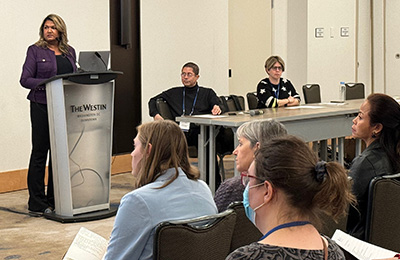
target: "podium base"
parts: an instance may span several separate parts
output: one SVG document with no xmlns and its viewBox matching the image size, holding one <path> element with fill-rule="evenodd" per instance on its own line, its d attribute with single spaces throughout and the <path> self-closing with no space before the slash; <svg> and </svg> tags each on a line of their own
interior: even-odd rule
<svg viewBox="0 0 400 260">
<path fill-rule="evenodd" d="M 65 216 L 56 214 L 55 212 L 51 213 L 44 213 L 43 216 L 47 219 L 57 221 L 63 223 L 72 223 L 90 221 L 103 219 L 114 216 L 116 215 L 118 208 L 119 205 L 110 205 L 110 209 L 97 211 L 93 212 L 79 214 L 74 216 Z"/>
</svg>

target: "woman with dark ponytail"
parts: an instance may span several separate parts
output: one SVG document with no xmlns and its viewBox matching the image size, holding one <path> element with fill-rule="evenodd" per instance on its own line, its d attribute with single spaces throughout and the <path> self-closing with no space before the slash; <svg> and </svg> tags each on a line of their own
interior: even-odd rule
<svg viewBox="0 0 400 260">
<path fill-rule="evenodd" d="M 353 182 L 353 192 L 357 199 L 357 207 L 350 208 L 347 226 L 347 231 L 352 235 L 360 239 L 365 240 L 365 235 L 366 217 L 368 198 L 368 189 L 370 181 L 376 176 L 393 174 L 400 172 L 400 106 L 393 98 L 384 94 L 376 93 L 370 95 L 361 106 L 357 117 L 353 120 L 352 133 L 353 137 L 363 140 L 366 144 L 366 148 L 361 155 L 355 158 L 352 163 L 349 174 L 352 178 Z"/>
<path fill-rule="evenodd" d="M 248 174 L 242 174 L 242 183 L 247 186 L 248 194 L 243 198 L 248 200 L 253 212 L 251 219 L 264 235 L 259 241 L 240 248 L 231 253 L 227 259 L 345 259 L 343 253 L 336 243 L 325 236 L 321 236 L 317 229 L 321 225 L 319 218 L 323 214 L 327 214 L 337 220 L 346 213 L 349 203 L 356 201 L 351 192 L 351 185 L 345 169 L 339 164 L 335 162 L 318 161 L 317 156 L 303 140 L 293 136 L 287 136 L 274 139 L 262 145 L 256 154 L 255 159 L 251 165 Z"/>
</svg>

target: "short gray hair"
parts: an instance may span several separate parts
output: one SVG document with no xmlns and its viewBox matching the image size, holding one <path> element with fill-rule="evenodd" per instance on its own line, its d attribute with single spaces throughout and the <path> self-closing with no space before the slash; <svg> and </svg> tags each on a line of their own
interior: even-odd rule
<svg viewBox="0 0 400 260">
<path fill-rule="evenodd" d="M 243 137 L 250 141 L 251 147 L 254 147 L 258 141 L 261 145 L 266 142 L 275 137 L 283 136 L 287 134 L 287 131 L 284 125 L 277 121 L 273 119 L 264 119 L 260 120 L 256 120 L 247 122 L 241 125 L 237 130 L 237 138 Z"/>
</svg>

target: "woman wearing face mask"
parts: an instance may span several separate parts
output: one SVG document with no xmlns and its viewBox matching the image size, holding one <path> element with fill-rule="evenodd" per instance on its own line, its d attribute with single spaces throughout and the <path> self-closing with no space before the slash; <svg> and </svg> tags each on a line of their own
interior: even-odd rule
<svg viewBox="0 0 400 260">
<path fill-rule="evenodd" d="M 254 162 L 250 166 L 248 174 L 242 174 L 242 179 L 247 188 L 249 203 L 253 211 L 250 218 L 264 235 L 259 241 L 240 248 L 230 254 L 226 259 L 344 259 L 343 251 L 331 240 L 325 236 L 321 236 L 314 225 L 318 226 L 319 213 L 325 213 L 336 219 L 345 214 L 349 204 L 355 200 L 350 190 L 350 183 L 347 177 L 346 171 L 339 163 L 318 161 L 317 157 L 305 142 L 294 136 L 285 136 L 274 139 L 262 145 L 256 154 Z"/>
<path fill-rule="evenodd" d="M 265 120 L 250 121 L 243 124 L 238 128 L 236 133 L 238 138 L 239 143 L 233 153 L 236 157 L 236 167 L 239 172 L 246 172 L 254 158 L 254 155 L 260 144 L 266 142 L 272 138 L 285 135 L 287 134 L 286 128 L 282 124 L 275 120 L 271 119 Z M 243 201 L 243 196 L 244 186 L 242 185 L 240 175 L 226 180 L 222 183 L 216 192 L 214 199 L 218 208 L 219 212 L 226 210 L 230 203 L 236 201 Z"/>
<path fill-rule="evenodd" d="M 366 144 L 366 148 L 361 155 L 355 158 L 352 163 L 349 174 L 353 180 L 353 192 L 357 198 L 357 207 L 350 207 L 347 227 L 347 231 L 352 235 L 360 239 L 365 240 L 365 232 L 368 197 L 368 187 L 371 180 L 376 176 L 393 174 L 400 171 L 400 106 L 394 99 L 387 95 L 377 93 L 369 95 L 365 102 L 361 105 L 360 110 L 357 116 L 353 121 L 352 132 L 353 137 L 363 140 Z"/>
<path fill-rule="evenodd" d="M 138 133 L 134 140 L 134 150 L 131 154 L 132 158 L 132 174 L 136 177 L 135 190 L 127 194 L 122 198 L 115 221 L 105 259 L 153 259 L 153 249 L 155 226 L 161 222 L 171 220 L 185 219 L 214 214 L 217 210 L 210 190 L 206 184 L 199 179 L 199 171 L 189 163 L 188 150 L 185 136 L 177 124 L 169 120 L 159 120 L 143 124 L 138 127 Z"/>
</svg>

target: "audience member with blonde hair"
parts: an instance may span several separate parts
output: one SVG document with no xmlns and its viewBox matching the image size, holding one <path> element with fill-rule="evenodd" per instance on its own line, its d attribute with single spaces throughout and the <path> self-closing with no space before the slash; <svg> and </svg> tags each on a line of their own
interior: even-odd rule
<svg viewBox="0 0 400 260">
<path fill-rule="evenodd" d="M 134 140 L 134 149 L 132 153 L 132 173 L 136 178 L 135 189 L 124 196 L 121 200 L 112 232 L 110 241 L 105 259 L 153 259 L 153 248 L 155 228 L 160 222 L 171 220 L 191 218 L 218 213 L 210 190 L 206 184 L 199 179 L 199 170 L 189 163 L 188 151 L 186 139 L 182 131 L 175 122 L 168 120 L 159 120 L 143 124 L 138 127 L 138 133 Z"/>
</svg>

